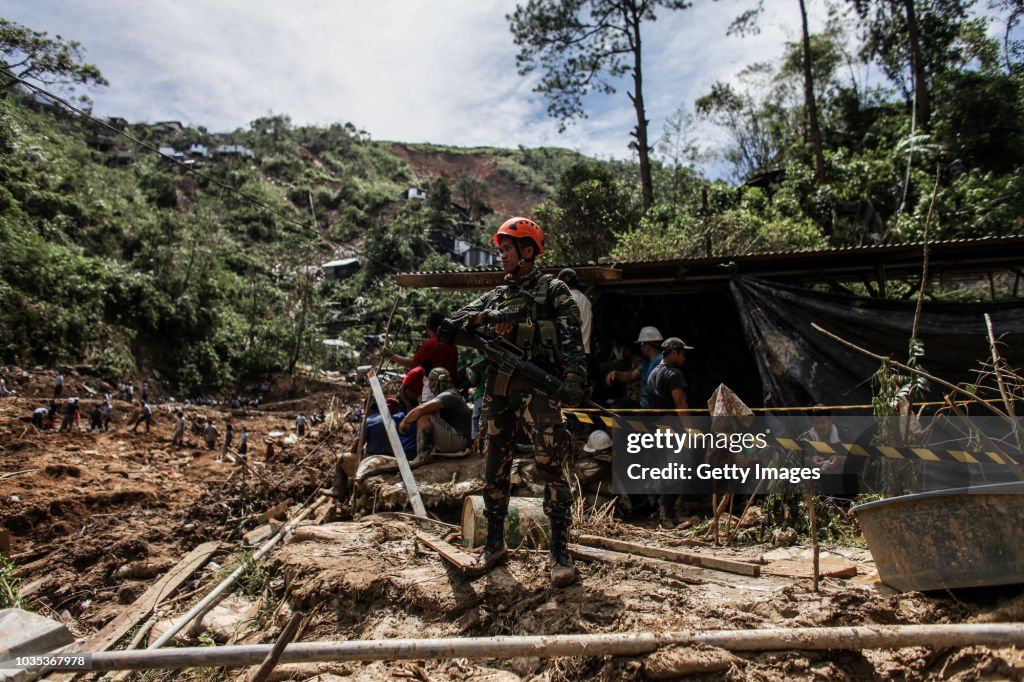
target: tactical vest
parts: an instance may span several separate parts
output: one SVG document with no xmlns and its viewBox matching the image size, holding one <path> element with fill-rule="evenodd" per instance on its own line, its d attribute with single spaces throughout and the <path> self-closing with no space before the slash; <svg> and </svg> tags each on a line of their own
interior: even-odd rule
<svg viewBox="0 0 1024 682">
<path fill-rule="evenodd" d="M 494 304 L 507 311 L 514 311 L 513 319 L 508 320 L 516 325 L 509 338 L 517 347 L 524 351 L 525 358 L 554 369 L 562 366 L 563 355 L 554 319 L 557 313 L 550 301 L 550 287 L 553 276 L 546 274 L 539 277 L 534 289 L 529 291 L 524 289 L 513 290 L 507 285 L 498 287 Z"/>
</svg>

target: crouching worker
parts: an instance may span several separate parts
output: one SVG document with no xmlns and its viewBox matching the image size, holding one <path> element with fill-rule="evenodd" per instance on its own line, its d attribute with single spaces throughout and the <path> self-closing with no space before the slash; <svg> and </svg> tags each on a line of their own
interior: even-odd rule
<svg viewBox="0 0 1024 682">
<path fill-rule="evenodd" d="M 564 586 L 576 581 L 577 573 L 567 547 L 573 497 L 562 467 L 572 463 L 572 441 L 562 417 L 559 402 L 572 406 L 580 404 L 585 399 L 586 359 L 582 343 L 580 310 L 566 284 L 534 268 L 534 260 L 544 252 L 544 235 L 537 224 L 526 218 L 516 217 L 505 222 L 493 237 L 505 274 L 504 284 L 480 297 L 447 319 L 438 334 L 443 342 L 453 342 L 458 331 L 479 329 L 506 337 L 523 351 L 524 357 L 551 374 L 563 378 L 557 397 L 545 394 L 517 374 L 509 374 L 493 362 L 487 364 L 483 411 L 487 440 L 484 498 L 488 526 L 487 539 L 478 571 L 484 572 L 506 559 L 508 551 L 503 534 L 510 499 L 511 475 L 517 425 L 522 421 L 534 445 L 536 468 L 545 482 L 544 510 L 551 522 L 551 585 Z"/>
<path fill-rule="evenodd" d="M 434 453 L 450 453 L 463 452 L 469 447 L 471 435 L 472 413 L 464 398 L 454 387 L 451 375 L 446 368 L 438 367 L 431 370 L 428 376 L 429 384 L 436 397 L 415 407 L 406 414 L 399 424 L 399 431 L 404 433 L 414 424 L 417 429 L 417 441 L 415 466 L 420 466 L 431 460 Z"/>
</svg>

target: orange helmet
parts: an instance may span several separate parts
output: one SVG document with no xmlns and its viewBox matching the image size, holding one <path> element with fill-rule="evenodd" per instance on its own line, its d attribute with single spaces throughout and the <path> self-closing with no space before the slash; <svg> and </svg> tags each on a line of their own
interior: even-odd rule
<svg viewBox="0 0 1024 682">
<path fill-rule="evenodd" d="M 496 246 L 500 246 L 500 239 L 503 235 L 518 239 L 530 239 L 534 244 L 536 248 L 536 252 L 535 256 L 540 256 L 544 250 L 544 236 L 540 227 L 533 221 L 527 218 L 521 217 L 513 217 L 503 223 L 494 235 L 493 240 Z"/>
</svg>

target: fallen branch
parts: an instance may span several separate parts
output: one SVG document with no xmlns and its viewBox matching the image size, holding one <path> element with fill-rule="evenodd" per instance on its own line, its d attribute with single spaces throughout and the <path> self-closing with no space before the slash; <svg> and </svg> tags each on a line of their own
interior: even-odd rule
<svg viewBox="0 0 1024 682">
<path fill-rule="evenodd" d="M 949 382 L 921 370 L 909 366 L 894 360 L 890 357 L 877 354 L 860 347 L 826 330 L 815 323 L 811 323 L 811 327 L 839 343 L 881 362 L 885 362 L 902 370 L 925 378 L 969 398 L 968 402 L 977 402 L 995 414 L 1005 419 L 1009 419 L 1008 415 L 992 405 L 987 401 L 981 400 L 975 395 Z"/>
</svg>

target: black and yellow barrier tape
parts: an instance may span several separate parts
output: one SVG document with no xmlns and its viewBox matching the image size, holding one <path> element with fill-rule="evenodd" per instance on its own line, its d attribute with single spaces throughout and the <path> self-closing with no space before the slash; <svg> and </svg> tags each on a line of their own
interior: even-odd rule
<svg viewBox="0 0 1024 682">
<path fill-rule="evenodd" d="M 993 464 L 1009 466 L 1020 466 L 1024 459 L 1018 451 L 1010 455 L 994 451 L 974 452 L 963 450 L 941 450 L 925 447 L 902 447 L 878 445 L 863 445 L 855 443 L 836 443 L 775 437 L 768 439 L 770 443 L 791 451 L 803 451 L 810 449 L 824 455 L 847 455 L 933 462 L 945 462 L 965 464 Z M 637 433 L 652 433 L 656 430 L 679 430 L 680 424 L 654 424 L 620 416 L 614 417 L 606 414 L 565 409 L 562 413 L 569 419 L 587 425 L 608 428 L 627 428 Z"/>
</svg>

